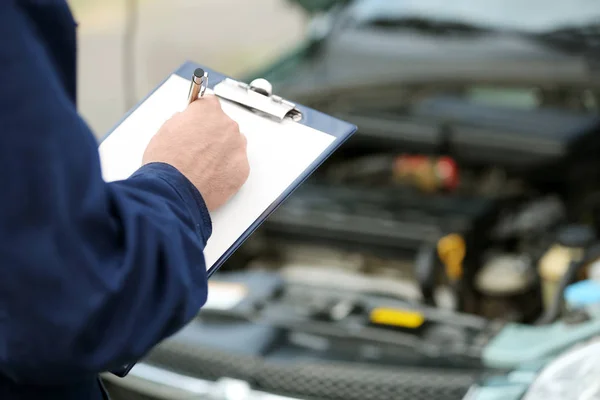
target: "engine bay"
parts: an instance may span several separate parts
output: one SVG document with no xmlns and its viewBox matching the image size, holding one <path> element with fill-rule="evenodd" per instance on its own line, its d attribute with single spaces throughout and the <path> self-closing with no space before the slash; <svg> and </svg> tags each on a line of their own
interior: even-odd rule
<svg viewBox="0 0 600 400">
<path fill-rule="evenodd" d="M 399 148 L 418 148 L 407 143 L 411 134 L 389 136 L 381 143 L 381 133 L 366 123 L 357 135 L 289 198 L 226 264 L 222 271 L 275 271 L 288 282 L 322 290 L 341 288 L 363 295 L 373 294 L 491 319 L 534 324 L 551 305 L 552 290 L 568 268 L 570 254 L 591 244 L 597 238 L 597 176 L 600 164 L 590 154 L 600 143 L 598 133 L 600 122 L 596 114 L 560 110 L 523 113 L 509 108 L 435 99 L 406 114 L 433 125 L 437 125 L 444 138 L 427 152 L 398 152 Z M 498 147 L 500 132 L 508 139 L 531 143 L 530 147 Z M 569 283 L 588 278 L 590 268 L 583 268 Z M 544 148 L 557 150 L 538 158 Z"/>
</svg>

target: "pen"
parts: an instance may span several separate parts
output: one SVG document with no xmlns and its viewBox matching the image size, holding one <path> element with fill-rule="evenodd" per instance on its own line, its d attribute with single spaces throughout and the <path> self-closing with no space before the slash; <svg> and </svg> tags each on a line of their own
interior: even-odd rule
<svg viewBox="0 0 600 400">
<path fill-rule="evenodd" d="M 208 73 L 201 68 L 196 68 L 191 79 L 191 84 L 188 96 L 188 105 L 200 97 L 202 97 L 204 94 L 208 84 Z"/>
</svg>

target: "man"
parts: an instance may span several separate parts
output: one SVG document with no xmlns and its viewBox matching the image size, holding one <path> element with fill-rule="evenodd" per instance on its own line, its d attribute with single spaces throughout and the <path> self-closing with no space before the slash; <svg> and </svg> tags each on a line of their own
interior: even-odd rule
<svg viewBox="0 0 600 400">
<path fill-rule="evenodd" d="M 244 183 L 249 173 L 245 140 L 236 124 L 223 113 L 217 100 L 209 96 L 194 103 L 166 123 L 152 141 L 144 155 L 143 165 L 130 179 L 108 184 L 102 181 L 96 140 L 75 109 L 75 23 L 64 0 L 1 0 L 0 5 L 0 227 L 0 399 L 101 399 L 104 395 L 97 375 L 141 359 L 153 346 L 185 325 L 206 301 L 207 279 L 202 249 L 211 233 L 210 211 L 224 204 Z"/>
</svg>

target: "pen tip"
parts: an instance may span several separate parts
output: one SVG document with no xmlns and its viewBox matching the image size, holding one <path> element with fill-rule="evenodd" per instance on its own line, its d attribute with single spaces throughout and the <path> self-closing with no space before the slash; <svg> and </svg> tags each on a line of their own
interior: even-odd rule
<svg viewBox="0 0 600 400">
<path fill-rule="evenodd" d="M 194 75 L 195 77 L 200 78 L 204 77 L 205 71 L 201 68 L 197 68 L 196 70 L 195 68 Z"/>
</svg>

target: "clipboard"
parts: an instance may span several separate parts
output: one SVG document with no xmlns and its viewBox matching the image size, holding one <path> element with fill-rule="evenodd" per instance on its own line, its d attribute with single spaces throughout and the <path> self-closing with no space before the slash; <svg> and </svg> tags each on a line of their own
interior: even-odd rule
<svg viewBox="0 0 600 400">
<path fill-rule="evenodd" d="M 125 179 L 141 166 L 141 158 L 147 143 L 166 119 L 176 112 L 185 108 L 190 81 L 196 68 L 202 68 L 208 75 L 207 92 L 218 96 L 224 111 L 240 124 L 240 128 L 247 138 L 251 172 L 247 184 L 257 186 L 261 175 L 269 167 L 268 171 L 294 169 L 293 180 L 289 174 L 279 182 L 279 175 L 274 180 L 279 186 L 268 200 L 261 198 L 255 203 L 250 190 L 244 185 L 231 201 L 213 214 L 213 233 L 209 239 L 205 251 L 207 272 L 209 277 L 222 266 L 225 262 L 264 221 L 336 150 L 357 130 L 357 126 L 272 94 L 271 84 L 264 80 L 257 80 L 249 84 L 241 82 L 205 67 L 189 61 L 184 63 L 127 113 L 100 142 L 99 149 L 103 175 L 106 181 Z M 257 171 L 251 157 L 251 147 L 253 142 L 265 143 L 267 132 L 274 145 L 290 151 L 285 140 L 294 141 L 294 156 L 282 160 L 282 165 L 273 165 L 275 158 L 267 165 L 265 159 L 274 157 L 277 153 L 263 152 L 261 156 L 253 155 L 254 159 L 259 165 Z M 147 137 L 137 140 L 143 130 L 139 125 L 143 119 L 135 115 L 145 108 L 151 120 L 159 110 L 173 108 L 154 122 L 153 126 L 145 128 Z M 247 219 L 243 228 L 238 223 L 240 212 L 244 213 L 252 207 L 252 216 L 242 214 Z M 244 131 L 249 129 L 260 130 L 263 124 L 265 133 Z M 302 160 L 294 159 L 303 151 L 307 153 Z M 227 223 L 227 211 L 231 220 L 239 225 Z M 311 145 L 298 149 L 311 140 Z M 281 151 L 274 147 L 273 152 Z M 249 204 L 242 203 L 245 198 Z"/>
</svg>

